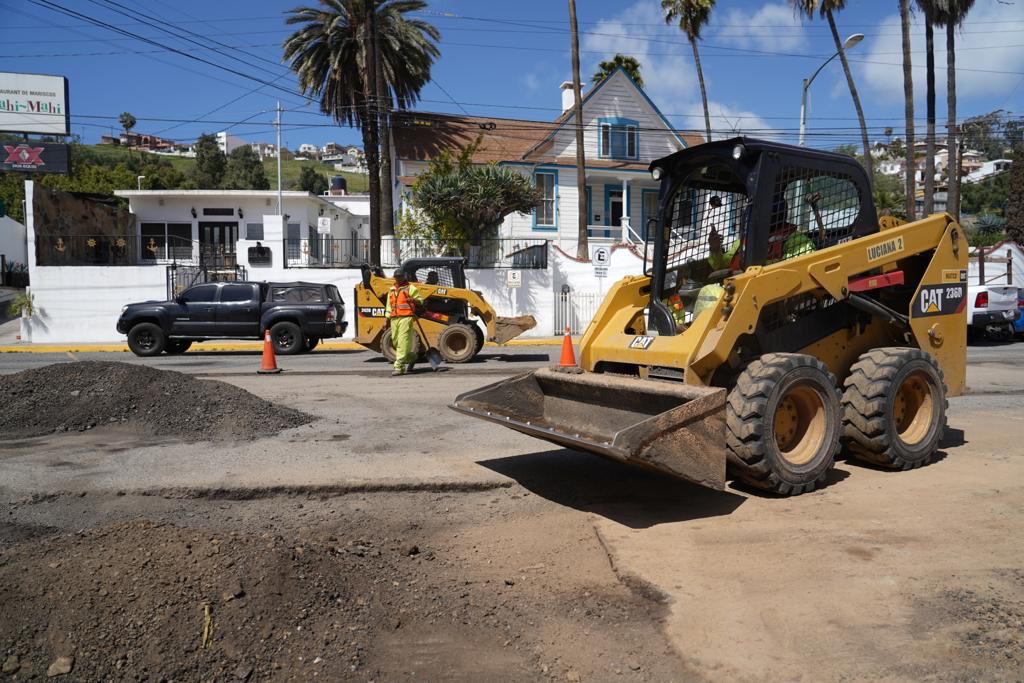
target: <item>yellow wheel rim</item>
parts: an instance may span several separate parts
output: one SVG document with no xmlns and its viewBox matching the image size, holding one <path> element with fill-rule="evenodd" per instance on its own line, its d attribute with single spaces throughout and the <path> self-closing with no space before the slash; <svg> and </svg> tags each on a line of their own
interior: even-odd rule
<svg viewBox="0 0 1024 683">
<path fill-rule="evenodd" d="M 820 450 L 826 437 L 826 409 L 820 393 L 813 387 L 805 385 L 797 385 L 790 388 L 778 403 L 773 420 L 774 433 L 777 447 L 783 458 L 793 465 L 802 465 L 812 460 Z"/>
<path fill-rule="evenodd" d="M 893 410 L 893 423 L 898 436 L 902 442 L 908 445 L 916 445 L 928 437 L 934 417 L 935 397 L 930 380 L 923 372 L 914 372 L 907 376 L 900 385 L 894 397 Z"/>
</svg>

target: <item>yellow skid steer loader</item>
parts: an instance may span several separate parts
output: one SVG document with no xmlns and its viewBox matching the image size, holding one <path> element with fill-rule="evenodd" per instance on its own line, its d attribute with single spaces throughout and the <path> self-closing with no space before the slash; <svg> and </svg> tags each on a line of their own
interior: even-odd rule
<svg viewBox="0 0 1024 683">
<path fill-rule="evenodd" d="M 822 484 L 841 446 L 866 462 L 897 469 L 915 468 L 931 460 L 945 429 L 947 397 L 961 395 L 965 383 L 967 266 L 968 245 L 958 224 L 945 213 L 908 223 L 888 219 L 880 230 L 865 170 L 848 156 L 741 137 L 692 147 L 652 163 L 650 172 L 660 183 L 658 216 L 649 225 L 644 274 L 625 278 L 612 287 L 581 340 L 579 368 L 535 370 L 456 397 L 453 409 L 572 449 L 588 451 L 721 490 L 728 476 L 760 489 L 786 495 L 807 492 Z"/>
<path fill-rule="evenodd" d="M 499 317 L 480 293 L 467 287 L 463 257 L 432 257 L 412 259 L 403 262 L 402 269 L 425 297 L 424 310 L 419 315 L 418 333 L 414 338 L 414 350 L 421 354 L 430 349 L 437 349 L 446 362 L 453 363 L 469 362 L 478 354 L 487 340 L 502 344 L 537 326 L 533 316 Z M 395 356 L 385 313 L 387 294 L 394 283 L 394 278 L 385 277 L 383 271 L 364 265 L 362 269 L 362 281 L 355 289 L 356 323 L 355 342 L 380 353 L 391 363 Z"/>
</svg>

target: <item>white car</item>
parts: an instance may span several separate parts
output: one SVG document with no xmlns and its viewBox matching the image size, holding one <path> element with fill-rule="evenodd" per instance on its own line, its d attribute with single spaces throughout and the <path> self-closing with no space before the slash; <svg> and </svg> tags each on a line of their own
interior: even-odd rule
<svg viewBox="0 0 1024 683">
<path fill-rule="evenodd" d="M 1013 323 L 1021 315 L 1018 306 L 1018 287 L 995 285 L 971 285 L 968 289 L 968 340 L 986 337 L 1003 340 L 1012 338 L 1014 331 Z"/>
</svg>

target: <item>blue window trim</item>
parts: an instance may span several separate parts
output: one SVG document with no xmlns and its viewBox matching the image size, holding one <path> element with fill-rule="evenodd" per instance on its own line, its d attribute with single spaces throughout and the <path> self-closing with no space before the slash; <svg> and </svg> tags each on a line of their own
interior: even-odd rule
<svg viewBox="0 0 1024 683">
<path fill-rule="evenodd" d="M 538 225 L 537 220 L 537 210 L 535 207 L 532 212 L 532 230 L 542 232 L 557 232 L 559 223 L 559 185 L 558 170 L 554 168 L 537 168 L 534 172 L 534 183 L 536 186 L 536 177 L 543 174 L 552 175 L 554 180 L 553 184 L 554 192 L 554 225 Z"/>
<path fill-rule="evenodd" d="M 622 188 L 622 184 L 604 184 L 604 217 L 603 221 L 605 226 L 612 227 L 610 210 L 611 198 L 611 194 L 616 191 L 621 194 Z M 631 186 L 627 185 L 622 215 L 633 217 L 628 207 L 630 206 L 632 189 Z M 604 231 L 604 237 L 611 237 L 611 229 Z"/>
<path fill-rule="evenodd" d="M 621 117 L 603 117 L 598 119 L 598 154 L 599 158 L 607 158 L 635 160 L 639 158 L 640 134 L 639 122 L 635 120 Z M 634 127 L 635 142 L 634 155 L 628 156 L 628 137 L 624 140 L 623 147 L 623 154 L 620 156 L 612 156 L 611 150 L 604 149 L 603 142 L 603 127 L 607 125 L 611 126 L 610 137 L 614 134 L 614 128 L 619 127 L 623 128 Z M 627 133 L 623 131 L 624 136 Z"/>
<path fill-rule="evenodd" d="M 641 219 L 642 221 L 639 232 L 644 239 L 648 240 L 647 230 L 648 220 L 655 216 L 648 216 L 646 208 L 646 196 L 653 194 L 653 195 L 657 196 L 661 190 L 657 189 L 643 188 L 641 191 Z"/>
<path fill-rule="evenodd" d="M 592 219 L 593 214 L 592 209 L 592 188 L 589 184 L 586 187 L 586 209 L 587 213 L 586 220 L 587 225 L 589 225 Z"/>
</svg>

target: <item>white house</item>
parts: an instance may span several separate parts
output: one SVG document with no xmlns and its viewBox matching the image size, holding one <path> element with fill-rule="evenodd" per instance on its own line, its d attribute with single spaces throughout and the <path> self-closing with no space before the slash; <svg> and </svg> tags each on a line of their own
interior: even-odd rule
<svg viewBox="0 0 1024 683">
<path fill-rule="evenodd" d="M 480 136 L 480 144 L 472 158 L 479 164 L 494 163 L 511 167 L 532 178 L 543 194 L 543 204 L 531 213 L 508 215 L 500 229 L 500 237 L 548 239 L 568 248 L 576 244 L 578 228 L 578 202 L 575 129 L 571 83 L 561 85 L 563 114 L 554 121 L 543 121 L 396 112 L 393 133 L 394 168 L 399 191 L 395 193 L 399 211 L 410 195 L 415 178 L 438 153 L 470 145 Z M 642 242 L 646 237 L 646 223 L 656 212 L 658 183 L 653 180 L 648 169 L 650 162 L 701 142 L 704 138 L 675 130 L 651 99 L 621 68 L 585 93 L 583 100 L 587 220 L 590 238 L 596 242 Z"/>
<path fill-rule="evenodd" d="M 983 162 L 978 170 L 968 174 L 965 178 L 965 182 L 972 183 L 981 181 L 995 174 L 1009 171 L 1013 162 L 1011 159 L 997 159 Z"/>
<path fill-rule="evenodd" d="M 264 142 L 254 142 L 249 145 L 257 155 L 261 161 L 268 159 L 275 159 L 277 156 L 277 150 L 276 145 Z"/>
<path fill-rule="evenodd" d="M 236 148 L 244 146 L 248 144 L 242 139 L 236 136 L 230 134 L 224 131 L 216 133 L 216 138 L 218 146 L 225 155 L 229 154 Z"/>
<path fill-rule="evenodd" d="M 304 143 L 299 145 L 297 152 L 302 155 L 311 156 L 309 157 L 316 158 L 319 154 L 319 149 L 316 145 L 308 143 Z"/>
<path fill-rule="evenodd" d="M 12 263 L 27 264 L 27 245 L 26 226 L 8 216 L 0 216 L 0 255 L 3 255 L 8 265 Z"/>
</svg>

